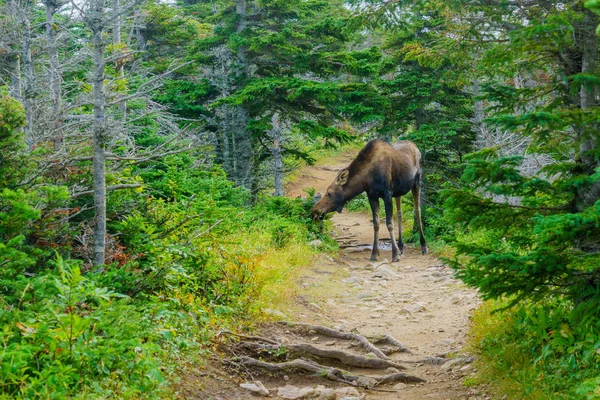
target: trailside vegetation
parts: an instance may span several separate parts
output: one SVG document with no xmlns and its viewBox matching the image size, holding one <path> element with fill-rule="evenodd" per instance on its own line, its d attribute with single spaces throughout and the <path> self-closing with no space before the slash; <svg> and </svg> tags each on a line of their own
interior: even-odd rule
<svg viewBox="0 0 600 400">
<path fill-rule="evenodd" d="M 310 218 L 314 192 L 297 199 L 285 198 L 285 180 L 295 169 L 342 144 L 360 145 L 370 139 L 413 140 L 422 153 L 424 171 L 422 205 L 425 234 L 436 249 L 445 246 L 456 275 L 488 301 L 474 318 L 473 345 L 481 354 L 478 382 L 491 384 L 498 397 L 588 399 L 600 397 L 600 171 L 598 33 L 600 6 L 596 0 L 570 2 L 528 0 L 370 1 L 186 0 L 164 3 L 128 0 L 44 0 L 39 3 L 0 0 L 0 398 L 174 398 L 178 373 L 205 359 L 218 329 L 241 330 L 260 320 L 262 307 L 290 294 L 290 280 L 317 250 L 333 250 L 336 246 Z M 367 198 L 358 196 L 347 208 L 364 210 Z M 405 211 L 412 212 L 411 199 L 406 199 Z"/>
</svg>

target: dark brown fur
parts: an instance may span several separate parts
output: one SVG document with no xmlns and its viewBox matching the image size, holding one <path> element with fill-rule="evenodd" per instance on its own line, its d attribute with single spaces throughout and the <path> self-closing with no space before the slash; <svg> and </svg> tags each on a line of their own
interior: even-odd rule
<svg viewBox="0 0 600 400">
<path fill-rule="evenodd" d="M 374 261 L 379 254 L 378 243 L 379 219 L 379 198 L 383 198 L 386 214 L 386 224 L 392 240 L 392 251 L 393 261 L 398 261 L 398 253 L 403 254 L 401 197 L 412 190 L 420 233 L 420 240 L 423 254 L 427 252 L 426 242 L 423 233 L 420 211 L 420 189 L 422 173 L 421 164 L 421 153 L 412 141 L 401 141 L 391 145 L 382 140 L 373 140 L 366 145 L 348 167 L 340 172 L 323 197 L 314 207 L 312 213 L 314 219 L 322 218 L 328 213 L 335 211 L 341 212 L 345 204 L 353 198 L 363 192 L 367 193 L 373 214 L 374 232 L 374 243 L 371 257 Z M 396 245 L 393 229 L 393 209 L 392 198 L 396 198 L 396 205 L 398 212 L 399 237 Z"/>
</svg>

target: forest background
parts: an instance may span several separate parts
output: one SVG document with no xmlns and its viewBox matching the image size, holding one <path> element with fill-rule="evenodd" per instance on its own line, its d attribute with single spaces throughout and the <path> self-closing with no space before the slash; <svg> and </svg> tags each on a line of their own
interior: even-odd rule
<svg viewBox="0 0 600 400">
<path fill-rule="evenodd" d="M 489 301 L 476 315 L 472 341 L 489 367 L 477 378 L 512 398 L 600 398 L 600 191 L 598 27 L 600 2 L 523 0 L 447 1 L 229 0 L 162 2 L 139 0 L 33 1 L 0 1 L 0 391 L 2 398 L 165 398 L 183 370 L 201 362 L 211 350 L 211 341 L 219 329 L 242 330 L 261 319 L 263 305 L 286 295 L 286 280 L 317 251 L 335 251 L 335 245 L 309 217 L 312 200 L 283 198 L 286 175 L 341 146 L 358 145 L 371 138 L 412 139 L 422 151 L 426 170 L 424 208 L 427 236 L 446 249 L 457 275 Z M 319 249 L 307 244 L 321 238 Z M 364 207 L 359 198 L 350 207 Z"/>
</svg>

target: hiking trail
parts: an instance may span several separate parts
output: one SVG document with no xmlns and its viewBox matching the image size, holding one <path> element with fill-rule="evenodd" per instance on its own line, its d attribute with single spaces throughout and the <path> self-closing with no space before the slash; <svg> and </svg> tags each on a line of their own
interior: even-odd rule
<svg viewBox="0 0 600 400">
<path fill-rule="evenodd" d="M 480 303 L 477 293 L 453 277 L 453 272 L 433 254 L 422 255 L 420 248 L 408 247 L 398 263 L 390 263 L 391 251 L 385 230 L 380 234 L 381 254 L 376 262 L 369 261 L 373 232 L 370 214 L 344 211 L 333 216 L 334 236 L 342 248 L 337 258 L 320 255 L 311 266 L 302 271 L 297 286 L 296 305 L 293 310 L 268 310 L 283 320 L 300 324 L 318 325 L 347 333 L 357 333 L 376 345 L 372 352 L 355 340 L 333 337 L 315 328 L 270 322 L 255 334 L 260 338 L 240 338 L 242 356 L 253 356 L 252 360 L 265 359 L 264 355 L 276 355 L 268 362 L 275 364 L 284 360 L 276 360 L 278 352 L 293 352 L 303 359 L 315 359 L 321 366 L 339 368 L 359 377 L 358 387 L 337 381 L 343 376 L 321 371 L 316 376 L 298 371 L 306 366 L 291 366 L 294 370 L 274 372 L 248 362 L 241 363 L 244 377 L 239 378 L 239 383 L 261 382 L 265 387 L 252 387 L 257 393 L 238 387 L 229 391 L 215 390 L 208 399 L 257 399 L 260 394 L 277 399 L 359 399 L 387 400 L 396 399 L 469 400 L 490 398 L 477 389 L 463 386 L 464 379 L 474 372 L 473 358 L 463 353 L 471 313 Z M 286 189 L 289 197 L 305 196 L 304 188 L 313 187 L 323 194 L 339 171 L 350 163 L 355 153 L 344 153 L 327 165 L 306 167 Z M 388 354 L 382 356 L 397 367 L 381 365 L 380 369 L 364 368 L 362 362 L 376 363 L 385 360 L 374 353 L 377 348 Z M 393 376 L 390 383 L 376 384 L 376 376 Z M 338 358 L 345 355 L 358 356 L 351 360 Z M 396 342 L 381 340 L 386 335 L 391 336 Z M 425 382 L 411 382 L 412 377 L 420 378 Z"/>
</svg>

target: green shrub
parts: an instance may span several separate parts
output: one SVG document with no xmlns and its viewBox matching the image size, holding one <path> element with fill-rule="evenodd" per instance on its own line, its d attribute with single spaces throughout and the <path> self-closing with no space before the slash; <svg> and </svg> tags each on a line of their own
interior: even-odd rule
<svg viewBox="0 0 600 400">
<path fill-rule="evenodd" d="M 483 358 L 479 363 L 481 379 L 496 389 L 498 395 L 506 394 L 513 399 L 594 399 L 598 398 L 598 383 L 600 379 L 600 318 L 590 316 L 587 304 L 572 305 L 560 299 L 555 299 L 536 304 L 526 304 L 520 307 L 501 312 L 489 314 L 494 306 L 505 305 L 509 303 L 490 303 L 477 312 L 474 318 L 474 322 L 472 343 Z"/>
<path fill-rule="evenodd" d="M 153 338 L 151 322 L 122 296 L 98 285 L 82 276 L 78 264 L 57 256 L 56 263 L 58 275 L 46 274 L 31 279 L 25 290 L 21 293 L 18 308 L 4 304 L 1 317 L 3 327 L 0 338 L 3 348 L 0 354 L 0 383 L 3 394 L 18 398 L 75 398 L 145 397 L 150 393 L 155 393 L 165 383 L 155 354 L 158 349 Z"/>
</svg>

